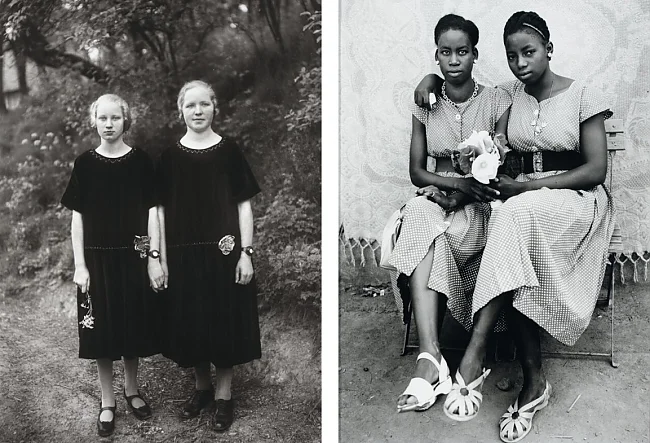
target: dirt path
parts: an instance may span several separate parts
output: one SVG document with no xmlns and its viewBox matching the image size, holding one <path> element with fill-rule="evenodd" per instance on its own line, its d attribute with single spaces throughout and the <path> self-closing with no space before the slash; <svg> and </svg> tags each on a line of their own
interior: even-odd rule
<svg viewBox="0 0 650 443">
<path fill-rule="evenodd" d="M 116 430 L 112 437 L 102 439 L 96 435 L 96 420 L 100 395 L 94 362 L 77 359 L 77 333 L 76 316 L 70 315 L 74 307 L 69 296 L 70 288 L 57 286 L 38 290 L 29 300 L 23 294 L 20 299 L 0 298 L 0 409 L 0 442 L 83 442 L 100 440 L 126 442 L 196 442 L 209 441 L 252 442 L 264 441 L 309 442 L 320 441 L 320 415 L 319 402 L 299 395 L 282 386 L 263 384 L 247 375 L 253 371 L 236 370 L 233 391 L 236 402 L 235 422 L 227 434 L 219 434 L 212 431 L 210 425 L 211 409 L 193 420 L 181 421 L 177 416 L 178 407 L 191 393 L 193 386 L 192 371 L 180 369 L 160 355 L 141 360 L 139 378 L 142 391 L 155 411 L 151 419 L 141 422 L 130 413 L 122 396 L 122 364 L 115 363 L 115 389 L 117 401 Z"/>
<path fill-rule="evenodd" d="M 495 362 L 490 359 L 485 364 L 493 370 L 483 388 L 484 401 L 478 416 L 468 423 L 453 422 L 443 414 L 444 397 L 425 412 L 397 414 L 395 405 L 397 398 L 406 386 L 414 367 L 416 354 L 403 357 L 399 356 L 403 328 L 384 272 L 370 266 L 354 268 L 343 262 L 341 272 L 339 308 L 340 346 L 339 398 L 341 442 L 499 442 L 497 422 L 500 416 L 513 400 L 522 384 L 521 371 L 517 362 Z M 548 406 L 536 416 L 531 433 L 523 442 L 532 443 L 560 442 L 645 443 L 650 442 L 650 341 L 650 283 L 619 286 L 615 319 L 617 331 L 616 346 L 620 368 L 614 369 L 605 361 L 544 358 L 544 369 L 555 390 Z M 608 343 L 610 310 L 598 308 L 587 331 L 575 346 L 581 350 L 604 350 Z M 444 351 L 454 373 L 462 354 Z M 369 297 L 365 285 L 386 289 L 383 296 Z M 443 344 L 457 338 L 452 328 L 443 329 Z M 515 385 L 505 392 L 497 388 L 497 383 L 505 378 Z M 562 346 L 545 339 L 542 346 L 547 350 Z"/>
</svg>

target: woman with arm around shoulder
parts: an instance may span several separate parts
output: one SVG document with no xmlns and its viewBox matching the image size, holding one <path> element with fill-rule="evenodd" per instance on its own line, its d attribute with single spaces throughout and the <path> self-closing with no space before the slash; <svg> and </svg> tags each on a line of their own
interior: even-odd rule
<svg viewBox="0 0 650 443">
<path fill-rule="evenodd" d="M 477 58 L 478 29 L 472 22 L 456 15 L 450 14 L 441 18 L 434 31 L 434 39 L 437 47 L 435 57 L 445 78 L 445 90 L 431 111 L 413 106 L 412 135 L 410 154 L 410 173 L 413 184 L 419 187 L 433 186 L 437 189 L 430 198 L 420 196 L 409 201 L 404 208 L 401 232 L 389 261 L 400 274 L 400 280 L 407 279 L 419 335 L 420 351 L 416 364 L 415 376 L 397 402 L 397 411 L 426 410 L 434 403 L 438 395 L 447 393 L 451 387 L 449 369 L 440 351 L 438 335 L 446 307 L 465 328 L 471 329 L 471 294 L 483 247 L 490 210 L 489 201 L 497 197 L 498 192 L 489 187 L 455 172 L 450 159 L 452 152 L 475 131 L 493 131 L 499 124 L 504 125 L 510 101 L 507 92 L 478 85 L 471 75 L 474 62 Z M 435 172 L 427 171 L 427 163 L 431 156 L 435 159 L 436 167 Z M 464 205 L 458 207 L 456 197 L 461 195 Z M 442 190 L 451 194 L 447 196 L 437 190 Z"/>
<path fill-rule="evenodd" d="M 517 399 L 499 421 L 501 439 L 506 442 L 520 441 L 531 431 L 534 413 L 547 405 L 552 390 L 542 367 L 539 333 L 540 326 L 565 345 L 574 345 L 590 321 L 605 270 L 605 258 L 613 227 L 613 206 L 611 197 L 603 185 L 607 169 L 606 139 L 603 120 L 612 114 L 597 92 L 583 83 L 558 75 L 551 70 L 550 63 L 554 49 L 546 22 L 534 12 L 516 12 L 504 27 L 504 42 L 509 66 L 517 80 L 501 86 L 509 90 L 513 101 L 508 128 L 508 138 L 512 148 L 521 155 L 524 170 L 515 180 L 501 176 L 493 185 L 507 200 L 491 217 L 488 238 L 477 279 L 472 310 L 475 316 L 472 338 L 457 373 L 468 382 L 480 376 L 487 336 L 500 310 L 505 309 L 517 348 L 525 380 Z M 471 418 L 478 412 L 478 405 L 468 412 L 459 407 L 461 395 L 458 387 L 445 404 L 445 412 L 454 419 Z"/>
<path fill-rule="evenodd" d="M 146 153 L 125 144 L 123 137 L 131 123 L 129 105 L 121 98 L 110 93 L 98 98 L 90 107 L 90 120 L 101 138 L 100 146 L 83 153 L 76 159 L 70 180 L 62 199 L 62 204 L 72 210 L 71 233 L 75 266 L 74 281 L 78 288 L 79 310 L 79 358 L 96 359 L 101 391 L 100 411 L 97 420 L 97 428 L 99 436 L 108 436 L 114 431 L 116 402 L 113 390 L 113 361 L 123 358 L 125 382 L 123 394 L 132 413 L 139 419 L 151 417 L 151 409 L 139 392 L 137 378 L 138 358 L 160 353 L 158 297 L 153 293 L 162 287 L 163 275 L 159 260 L 159 230 L 157 222 L 153 164 Z M 149 237 L 149 249 L 134 250 L 135 237 L 145 238 Z"/>
<path fill-rule="evenodd" d="M 213 118 L 218 114 L 216 97 L 211 87 L 203 81 L 192 81 L 184 85 L 179 94 L 177 103 L 180 116 L 186 126 L 186 133 L 176 145 L 161 154 L 158 170 L 161 204 L 159 214 L 164 237 L 163 267 L 169 274 L 165 320 L 167 333 L 164 354 L 182 367 L 193 367 L 195 372 L 195 392 L 182 406 L 181 418 L 194 418 L 215 399 L 217 408 L 212 422 L 215 430 L 224 431 L 232 425 L 234 401 L 231 397 L 232 367 L 261 357 L 256 291 L 253 276 L 253 218 L 250 200 L 260 189 L 242 152 L 233 140 L 218 134 L 212 129 Z M 216 369 L 216 387 L 212 386 L 211 363 Z"/>
</svg>

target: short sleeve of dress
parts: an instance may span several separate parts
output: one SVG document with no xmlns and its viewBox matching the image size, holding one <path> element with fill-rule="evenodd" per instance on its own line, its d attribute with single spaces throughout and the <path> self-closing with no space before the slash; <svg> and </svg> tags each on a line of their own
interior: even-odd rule
<svg viewBox="0 0 650 443">
<path fill-rule="evenodd" d="M 79 166 L 76 160 L 67 186 L 61 199 L 61 204 L 67 208 L 79 212 L 83 212 L 83 205 L 81 191 L 81 184 L 79 178 Z"/>
<path fill-rule="evenodd" d="M 498 86 L 496 87 L 495 102 L 495 121 L 498 121 L 501 117 L 507 110 L 512 104 L 512 97 L 511 93 L 507 90 Z"/>
<path fill-rule="evenodd" d="M 420 107 L 413 102 L 412 101 L 409 105 L 409 109 L 413 116 L 415 116 L 422 124 L 426 126 L 428 119 L 429 112 L 427 109 Z"/>
<path fill-rule="evenodd" d="M 261 191 L 259 186 L 253 174 L 252 170 L 243 153 L 236 143 L 232 143 L 228 167 L 228 172 L 230 175 L 230 182 L 233 201 L 239 203 L 248 200 Z"/>
<path fill-rule="evenodd" d="M 152 160 L 146 152 L 142 152 L 141 172 L 142 176 L 142 195 L 143 203 L 146 208 L 150 208 L 159 205 L 159 200 L 156 190 L 156 176 Z"/>
<path fill-rule="evenodd" d="M 169 202 L 169 198 L 170 194 L 169 190 L 169 172 L 167 167 L 167 153 L 165 152 L 159 155 L 155 162 L 154 173 L 155 192 L 157 203 L 166 206 Z"/>
<path fill-rule="evenodd" d="M 581 123 L 593 116 L 597 114 L 603 114 L 603 118 L 606 119 L 612 117 L 613 113 L 607 104 L 602 92 L 592 87 L 587 86 L 583 86 L 581 93 L 579 116 L 579 121 Z"/>
<path fill-rule="evenodd" d="M 520 83 L 518 80 L 512 80 L 514 81 L 510 81 L 502 83 L 496 86 L 497 89 L 506 92 L 510 97 L 511 102 L 517 88 Z"/>
</svg>

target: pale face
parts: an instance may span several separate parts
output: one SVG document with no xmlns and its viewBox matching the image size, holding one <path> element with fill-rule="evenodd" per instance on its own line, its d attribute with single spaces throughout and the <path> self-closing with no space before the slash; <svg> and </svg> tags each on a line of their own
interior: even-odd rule
<svg viewBox="0 0 650 443">
<path fill-rule="evenodd" d="M 97 107 L 95 121 L 98 134 L 103 139 L 110 142 L 117 140 L 123 135 L 124 121 L 121 107 L 116 103 L 109 101 L 100 101 Z"/>
<path fill-rule="evenodd" d="M 210 98 L 210 94 L 208 90 L 200 86 L 189 89 L 185 94 L 182 109 L 183 116 L 185 123 L 190 130 L 200 133 L 210 128 L 214 115 L 214 106 Z"/>
</svg>

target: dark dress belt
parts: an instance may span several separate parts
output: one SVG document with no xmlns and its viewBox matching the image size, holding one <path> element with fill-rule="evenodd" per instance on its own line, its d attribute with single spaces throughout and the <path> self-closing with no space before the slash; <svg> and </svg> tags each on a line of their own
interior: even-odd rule
<svg viewBox="0 0 650 443">
<path fill-rule="evenodd" d="M 513 153 L 520 158 L 522 171 L 527 174 L 537 172 L 558 171 L 571 170 L 583 164 L 583 160 L 579 152 L 573 151 L 563 151 L 559 152 L 551 151 L 539 151 L 537 152 Z M 508 153 L 509 156 L 513 151 Z"/>
</svg>

